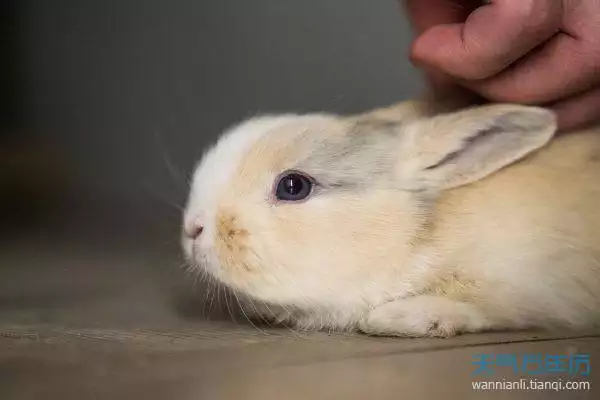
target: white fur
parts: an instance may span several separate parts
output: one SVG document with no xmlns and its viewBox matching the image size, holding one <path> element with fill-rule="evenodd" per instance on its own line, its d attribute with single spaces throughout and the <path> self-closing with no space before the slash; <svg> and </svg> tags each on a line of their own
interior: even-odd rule
<svg viewBox="0 0 600 400">
<path fill-rule="evenodd" d="M 235 126 L 226 131 L 219 139 L 217 143 L 207 151 L 196 168 L 192 179 L 191 190 L 184 216 L 183 227 L 188 227 L 201 221 L 204 228 L 201 237 L 196 240 L 196 244 L 201 252 L 210 253 L 215 233 L 215 222 L 218 199 L 222 192 L 227 189 L 227 185 L 239 167 L 242 158 L 252 146 L 269 132 L 277 127 L 295 119 L 297 115 L 285 115 L 256 117 Z M 183 237 L 183 246 L 189 257 L 192 253 L 193 241 L 187 237 Z M 211 262 L 207 264 L 209 268 L 218 268 L 218 261 L 215 257 L 211 257 Z"/>
</svg>

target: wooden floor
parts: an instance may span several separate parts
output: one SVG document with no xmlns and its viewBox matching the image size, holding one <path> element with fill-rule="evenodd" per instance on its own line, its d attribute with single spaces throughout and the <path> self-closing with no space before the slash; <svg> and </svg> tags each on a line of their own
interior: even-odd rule
<svg viewBox="0 0 600 400">
<path fill-rule="evenodd" d="M 105 231 L 100 235 L 75 234 L 53 231 L 37 235 L 21 235 L 2 242 L 0 250 L 0 400 L 46 399 L 262 399 L 437 399 L 505 398 L 509 399 L 550 398 L 600 398 L 600 374 L 595 371 L 595 361 L 600 359 L 600 336 L 594 333 L 528 332 L 467 335 L 451 339 L 395 339 L 293 332 L 282 328 L 256 327 L 244 322 L 231 304 L 212 305 L 203 285 L 185 285 L 186 277 L 180 273 L 176 242 L 165 241 L 161 235 L 144 238 L 124 235 L 117 240 Z M 474 376 L 474 355 L 481 354 L 590 354 L 593 375 L 581 379 L 592 382 L 592 391 L 506 391 L 479 392 L 472 389 L 473 380 L 518 380 L 519 376 L 504 371 L 489 377 Z M 565 381 L 571 378 L 566 375 L 559 375 Z"/>
</svg>

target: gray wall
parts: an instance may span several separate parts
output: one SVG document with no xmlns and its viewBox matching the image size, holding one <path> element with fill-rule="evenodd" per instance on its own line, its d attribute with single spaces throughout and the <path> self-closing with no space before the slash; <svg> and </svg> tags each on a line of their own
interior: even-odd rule
<svg viewBox="0 0 600 400">
<path fill-rule="evenodd" d="M 23 79 L 23 114 L 33 130 L 52 139 L 64 153 L 74 178 L 89 193 L 105 194 L 124 202 L 141 202 L 163 198 L 181 205 L 186 193 L 185 186 L 170 172 L 166 158 L 182 173 L 188 174 L 204 146 L 229 124 L 258 112 L 285 110 L 301 111 L 320 110 L 351 112 L 382 105 L 417 94 L 421 84 L 407 57 L 410 34 L 409 26 L 396 0 L 51 0 L 30 0 L 21 3 L 19 33 L 20 62 Z"/>
<path fill-rule="evenodd" d="M 193 319 L 207 311 L 229 320 L 229 303 L 221 298 L 221 308 L 202 302 L 214 294 L 183 269 L 179 242 L 181 214 L 174 205 L 183 203 L 188 190 L 179 175 L 189 174 L 202 149 L 228 125 L 258 112 L 323 110 L 339 112 L 360 111 L 416 95 L 420 85 L 417 72 L 408 64 L 409 27 L 395 0 L 12 0 L 9 32 L 13 31 L 4 55 L 9 65 L 1 83 L 11 90 L 0 93 L 13 124 L 22 125 L 5 131 L 21 139 L 21 150 L 45 146 L 43 154 L 63 159 L 73 190 L 54 190 L 68 196 L 44 197 L 45 190 L 35 190 L 38 171 L 49 170 L 46 187 L 61 188 L 61 179 L 52 178 L 53 163 L 28 165 L 16 173 L 14 182 L 31 181 L 32 192 L 26 190 L 12 203 L 16 212 L 3 210 L 0 184 L 0 303 L 11 305 L 0 314 L 0 321 L 118 324 L 157 323 L 177 315 Z M 6 214 L 16 223 L 6 230 Z M 171 173 L 168 160 L 178 172 Z M 32 212 L 34 202 L 41 212 Z"/>
</svg>

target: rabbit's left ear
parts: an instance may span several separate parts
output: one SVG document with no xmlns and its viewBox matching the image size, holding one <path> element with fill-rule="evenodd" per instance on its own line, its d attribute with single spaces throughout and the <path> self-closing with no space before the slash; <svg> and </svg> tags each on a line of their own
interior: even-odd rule
<svg viewBox="0 0 600 400">
<path fill-rule="evenodd" d="M 556 131 L 556 120 L 553 113 L 545 109 L 535 107 L 514 105 L 492 105 L 469 108 L 456 112 L 427 118 L 414 122 L 405 128 L 397 160 L 396 171 L 401 179 L 416 179 L 431 189 L 447 189 L 471 183 L 487 176 L 513 163 L 545 145 L 552 137 Z"/>
</svg>

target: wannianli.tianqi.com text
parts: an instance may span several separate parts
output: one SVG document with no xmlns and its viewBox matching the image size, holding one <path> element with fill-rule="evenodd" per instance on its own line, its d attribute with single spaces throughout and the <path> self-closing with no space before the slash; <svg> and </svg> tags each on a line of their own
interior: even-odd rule
<svg viewBox="0 0 600 400">
<path fill-rule="evenodd" d="M 579 381 L 575 380 L 563 381 L 562 379 L 547 381 L 532 379 L 505 380 L 491 381 L 472 381 L 472 389 L 478 391 L 512 390 L 531 391 L 542 391 L 546 390 L 551 391 L 587 391 L 591 390 L 591 381 Z"/>
</svg>

